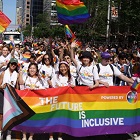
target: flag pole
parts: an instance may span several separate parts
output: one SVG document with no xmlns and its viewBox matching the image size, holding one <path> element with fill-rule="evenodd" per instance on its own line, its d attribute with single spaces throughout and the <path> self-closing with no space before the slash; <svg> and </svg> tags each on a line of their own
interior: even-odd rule
<svg viewBox="0 0 140 140">
<path fill-rule="evenodd" d="M 110 16 L 111 6 L 111 2 L 112 1 L 108 0 L 108 7 L 107 20 L 107 26 L 106 35 L 106 39 L 107 45 L 110 41 L 109 37 L 110 33 Z"/>
</svg>

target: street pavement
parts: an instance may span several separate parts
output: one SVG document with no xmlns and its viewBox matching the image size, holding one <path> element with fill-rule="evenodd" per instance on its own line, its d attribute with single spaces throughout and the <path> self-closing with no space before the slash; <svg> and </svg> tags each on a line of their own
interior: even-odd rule
<svg viewBox="0 0 140 140">
<path fill-rule="evenodd" d="M 63 139 L 64 140 L 133 140 L 128 134 L 124 134 L 112 135 L 106 135 L 98 136 L 82 137 L 74 137 L 64 134 L 62 135 Z M 36 140 L 49 140 L 49 134 L 35 134 L 33 139 Z M 22 138 L 22 133 L 12 132 L 12 140 L 21 140 Z M 54 140 L 57 140 L 57 136 L 58 136 L 56 132 L 54 135 Z M 27 134 L 27 138 L 29 135 L 30 134 Z M 5 140 L 5 136 L 4 139 Z"/>
</svg>

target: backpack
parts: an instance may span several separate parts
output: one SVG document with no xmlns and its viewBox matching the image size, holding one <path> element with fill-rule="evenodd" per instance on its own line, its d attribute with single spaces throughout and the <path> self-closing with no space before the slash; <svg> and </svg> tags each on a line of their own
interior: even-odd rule
<svg viewBox="0 0 140 140">
<path fill-rule="evenodd" d="M 109 65 L 113 73 L 113 83 L 115 83 L 115 79 L 114 70 L 113 66 L 110 64 Z M 100 63 L 96 64 L 98 72 L 98 75 L 100 71 L 100 67 L 99 64 Z"/>
</svg>

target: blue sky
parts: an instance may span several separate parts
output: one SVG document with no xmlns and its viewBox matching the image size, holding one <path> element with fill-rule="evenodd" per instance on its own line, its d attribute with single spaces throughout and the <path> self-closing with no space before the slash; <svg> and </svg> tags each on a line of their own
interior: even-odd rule
<svg viewBox="0 0 140 140">
<path fill-rule="evenodd" d="M 9 19 L 13 22 L 10 23 L 15 24 L 16 16 L 16 0 L 3 0 L 3 11 L 6 16 L 10 18 Z"/>
</svg>

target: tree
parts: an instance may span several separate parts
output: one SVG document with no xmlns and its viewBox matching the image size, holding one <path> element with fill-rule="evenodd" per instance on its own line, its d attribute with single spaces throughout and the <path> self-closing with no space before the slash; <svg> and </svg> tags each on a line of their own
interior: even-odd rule
<svg viewBox="0 0 140 140">
<path fill-rule="evenodd" d="M 22 30 L 23 35 L 26 36 L 31 36 L 31 32 L 32 26 L 31 25 L 27 25 L 25 29 L 24 27 Z"/>
<path fill-rule="evenodd" d="M 38 22 L 36 26 L 37 27 L 34 27 L 33 37 L 34 36 L 40 38 L 45 37 L 49 37 L 51 33 L 50 25 L 48 19 L 48 14 L 46 13 L 42 13 L 44 14 L 39 14 L 37 17 Z"/>
</svg>

